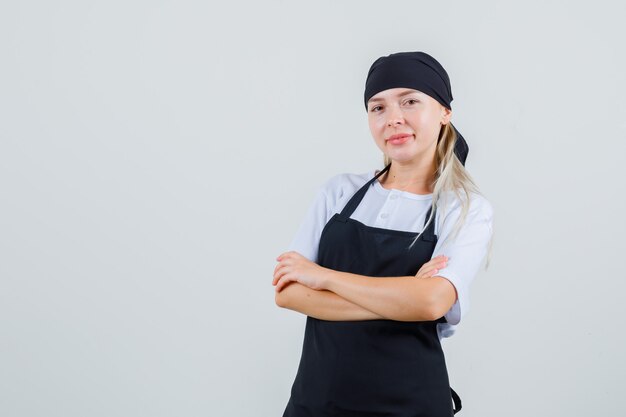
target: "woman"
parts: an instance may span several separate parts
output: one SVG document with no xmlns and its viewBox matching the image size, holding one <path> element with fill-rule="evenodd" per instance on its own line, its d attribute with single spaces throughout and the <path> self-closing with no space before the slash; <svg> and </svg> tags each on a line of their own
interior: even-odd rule
<svg viewBox="0 0 626 417">
<path fill-rule="evenodd" d="M 333 177 L 323 185 L 291 245 L 291 250 L 278 256 L 272 284 L 276 286 L 276 304 L 308 315 L 300 364 L 283 417 L 326 416 L 430 416 L 451 416 L 461 409 L 460 397 L 450 388 L 441 339 L 454 334 L 454 327 L 467 312 L 469 286 L 487 254 L 491 243 L 493 211 L 489 202 L 481 195 L 464 166 L 468 148 L 463 138 L 450 122 L 452 94 L 447 73 L 434 58 L 424 52 L 401 52 L 378 58 L 369 69 L 365 89 L 365 104 L 372 136 L 384 155 L 384 169 L 362 174 L 341 174 Z"/>
</svg>

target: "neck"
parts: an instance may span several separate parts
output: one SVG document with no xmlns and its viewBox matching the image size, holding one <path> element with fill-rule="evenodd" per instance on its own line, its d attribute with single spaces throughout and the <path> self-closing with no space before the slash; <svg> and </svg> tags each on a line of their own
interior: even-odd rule
<svg viewBox="0 0 626 417">
<path fill-rule="evenodd" d="M 427 162 L 421 161 L 413 161 L 403 162 L 393 160 L 389 169 L 384 175 L 384 179 L 381 182 L 389 188 L 395 188 L 407 191 L 415 192 L 419 194 L 433 193 L 432 184 L 435 176 L 436 166 L 434 158 Z"/>
</svg>

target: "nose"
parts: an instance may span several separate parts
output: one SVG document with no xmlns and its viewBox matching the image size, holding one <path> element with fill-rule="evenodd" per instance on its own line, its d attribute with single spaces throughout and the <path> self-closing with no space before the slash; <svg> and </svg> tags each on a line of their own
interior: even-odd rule
<svg viewBox="0 0 626 417">
<path fill-rule="evenodd" d="M 402 124 L 404 121 L 403 116 L 401 110 L 398 109 L 394 107 L 392 107 L 388 114 L 387 126 L 392 126 L 398 124 Z"/>
</svg>

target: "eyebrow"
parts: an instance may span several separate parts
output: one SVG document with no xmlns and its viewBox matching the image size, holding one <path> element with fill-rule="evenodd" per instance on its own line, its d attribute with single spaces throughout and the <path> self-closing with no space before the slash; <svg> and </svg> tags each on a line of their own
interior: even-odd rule
<svg viewBox="0 0 626 417">
<path fill-rule="evenodd" d="M 398 97 L 402 97 L 409 94 L 415 93 L 419 93 L 418 91 L 412 90 L 408 90 L 399 94 L 398 93 Z M 373 98 L 368 101 L 369 102 L 375 102 L 384 101 L 384 99 L 382 98 Z"/>
</svg>

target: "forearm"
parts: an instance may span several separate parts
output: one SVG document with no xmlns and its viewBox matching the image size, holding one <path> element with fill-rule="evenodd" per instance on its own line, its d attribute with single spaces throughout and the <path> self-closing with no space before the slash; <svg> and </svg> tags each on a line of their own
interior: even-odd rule
<svg viewBox="0 0 626 417">
<path fill-rule="evenodd" d="M 367 310 L 392 320 L 405 321 L 414 321 L 433 320 L 437 319 L 436 297 L 439 290 L 437 286 L 436 277 L 424 278 L 417 278 L 413 276 L 389 277 L 371 277 L 349 273 L 329 270 L 325 288 L 348 301 L 358 305 Z"/>
<path fill-rule="evenodd" d="M 276 304 L 281 307 L 293 310 L 321 320 L 338 321 L 356 321 L 363 320 L 384 319 L 385 317 L 373 312 L 342 297 L 328 290 L 315 290 L 308 287 L 297 282 L 292 282 L 276 294 Z"/>
</svg>

